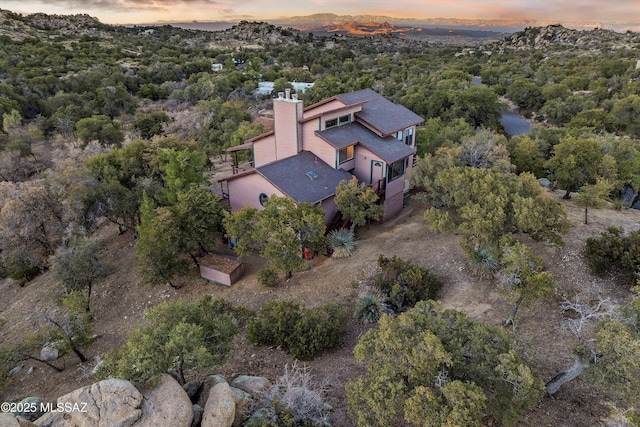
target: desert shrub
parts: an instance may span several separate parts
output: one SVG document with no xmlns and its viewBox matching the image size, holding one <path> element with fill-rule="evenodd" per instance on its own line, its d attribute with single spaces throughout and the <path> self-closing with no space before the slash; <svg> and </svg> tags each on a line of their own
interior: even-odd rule
<svg viewBox="0 0 640 427">
<path fill-rule="evenodd" d="M 346 323 L 346 318 L 344 310 L 335 303 L 329 303 L 322 307 L 311 310 L 306 310 L 306 312 L 295 325 L 294 332 L 289 341 L 289 352 L 298 359 L 303 360 L 308 360 L 314 357 L 324 349 L 336 348 L 342 344 L 342 337 Z"/>
<path fill-rule="evenodd" d="M 407 308 L 413 307 L 418 301 L 425 300 L 434 299 L 442 284 L 429 270 L 397 257 L 388 258 L 380 255 L 377 262 L 380 269 L 379 274 L 372 278 L 371 285 L 375 288 L 382 292 L 385 298 L 391 305 L 394 311 L 399 312 Z"/>
<path fill-rule="evenodd" d="M 467 261 L 468 264 L 472 273 L 480 277 L 487 278 L 493 277 L 501 268 L 499 257 L 489 248 L 481 247 L 470 255 Z"/>
<path fill-rule="evenodd" d="M 600 238 L 588 238 L 586 242 L 585 251 L 587 262 L 594 274 L 602 276 L 612 272 L 617 272 L 621 273 L 626 283 L 630 285 L 636 284 L 640 270 L 640 230 L 630 233 L 624 237 L 624 229 L 620 227 L 610 227 L 601 234 Z"/>
<path fill-rule="evenodd" d="M 274 287 L 277 285 L 279 277 L 277 272 L 272 268 L 268 266 L 264 266 L 258 271 L 257 278 L 258 282 L 267 287 Z"/>
<path fill-rule="evenodd" d="M 20 258 L 16 256 L 10 255 L 7 260 L 7 269 L 10 278 L 18 281 L 27 282 L 34 278 L 40 271 L 38 267 L 31 264 L 29 260 L 25 258 Z"/>
<path fill-rule="evenodd" d="M 290 367 L 285 365 L 285 373 L 277 379 L 276 383 L 256 396 L 256 410 L 249 421 L 245 423 L 245 427 L 305 427 L 328 426 L 328 408 L 323 399 L 323 388 L 315 383 L 306 366 L 300 366 L 295 363 Z"/>
<path fill-rule="evenodd" d="M 334 230 L 329 233 L 327 237 L 327 242 L 333 253 L 333 258 L 343 258 L 350 257 L 355 250 L 354 233 L 351 229 L 340 229 L 338 230 Z"/>
<path fill-rule="evenodd" d="M 311 359 L 323 349 L 335 348 L 342 343 L 342 335 L 346 322 L 346 317 L 343 310 L 338 306 L 331 303 L 315 309 L 308 309 L 301 305 L 285 301 L 272 300 L 264 305 L 256 317 L 249 320 L 248 329 L 248 339 L 255 344 L 278 346 L 286 350 L 295 357 L 299 359 Z"/>
</svg>

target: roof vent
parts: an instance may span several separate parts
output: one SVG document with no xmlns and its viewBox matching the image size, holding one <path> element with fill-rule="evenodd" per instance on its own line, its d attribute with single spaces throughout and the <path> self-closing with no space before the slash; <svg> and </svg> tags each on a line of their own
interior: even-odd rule
<svg viewBox="0 0 640 427">
<path fill-rule="evenodd" d="M 308 171 L 307 173 L 306 171 L 306 176 L 307 176 L 312 180 L 317 180 L 318 178 L 318 174 L 313 171 Z"/>
</svg>

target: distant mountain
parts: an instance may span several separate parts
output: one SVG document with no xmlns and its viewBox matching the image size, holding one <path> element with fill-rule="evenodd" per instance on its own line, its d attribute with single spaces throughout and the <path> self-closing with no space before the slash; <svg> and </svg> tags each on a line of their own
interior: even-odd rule
<svg viewBox="0 0 640 427">
<path fill-rule="evenodd" d="M 324 26 L 347 22 L 355 22 L 360 23 L 369 22 L 382 23 L 387 22 L 392 24 L 426 28 L 439 28 L 473 30 L 488 30 L 503 33 L 513 33 L 529 27 L 538 27 L 558 24 L 559 20 L 551 21 L 542 21 L 515 19 L 469 19 L 447 18 L 397 18 L 388 16 L 368 15 L 338 15 L 330 13 L 322 13 L 303 16 L 284 17 L 268 20 L 274 24 L 284 26 Z M 621 22 L 611 23 L 567 21 L 560 22 L 566 27 L 577 29 L 585 29 L 604 28 L 619 32 L 640 30 L 640 24 L 636 22 Z"/>
<path fill-rule="evenodd" d="M 291 27 L 304 32 L 310 32 L 316 35 L 330 35 L 334 34 L 359 36 L 390 35 L 421 40 L 430 40 L 434 38 L 450 37 L 489 40 L 497 40 L 503 38 L 509 34 L 486 30 L 463 29 L 429 28 L 410 26 L 398 26 L 385 21 L 381 23 L 371 21 L 361 22 L 349 21 L 351 22 L 339 22 L 331 24 L 319 25 L 296 25 Z"/>
</svg>

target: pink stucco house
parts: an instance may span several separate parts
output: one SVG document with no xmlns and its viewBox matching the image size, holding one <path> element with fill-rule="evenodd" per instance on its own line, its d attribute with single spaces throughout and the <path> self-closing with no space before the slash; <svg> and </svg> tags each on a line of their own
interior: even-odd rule
<svg viewBox="0 0 640 427">
<path fill-rule="evenodd" d="M 287 196 L 298 202 L 320 203 L 326 213 L 325 219 L 328 224 L 337 213 L 333 198 L 338 183 L 343 180 L 349 180 L 353 175 L 377 191 L 384 208 L 383 220 L 390 218 L 401 210 L 415 151 L 416 126 L 422 123 L 424 119 L 402 106 L 387 100 L 369 88 L 334 96 L 305 108 L 303 102 L 289 92 L 281 93 L 273 100 L 274 130 L 251 139 L 231 151 L 253 149 L 253 167 L 226 179 L 226 194 L 233 212 L 247 205 L 259 209 L 270 195 Z"/>
</svg>

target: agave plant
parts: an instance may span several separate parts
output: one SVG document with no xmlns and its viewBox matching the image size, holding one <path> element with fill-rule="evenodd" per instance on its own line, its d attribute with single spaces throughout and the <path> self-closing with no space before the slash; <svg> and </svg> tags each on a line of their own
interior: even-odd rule
<svg viewBox="0 0 640 427">
<path fill-rule="evenodd" d="M 367 323 L 377 322 L 384 313 L 391 314 L 393 311 L 384 297 L 378 292 L 370 290 L 369 291 L 365 291 L 359 294 L 356 300 L 354 315 L 357 319 Z"/>
<path fill-rule="evenodd" d="M 345 258 L 351 256 L 355 250 L 354 235 L 353 231 L 348 229 L 341 229 L 337 230 L 334 230 L 329 233 L 327 240 L 329 245 L 333 252 L 333 257 L 338 258 Z"/>
</svg>

